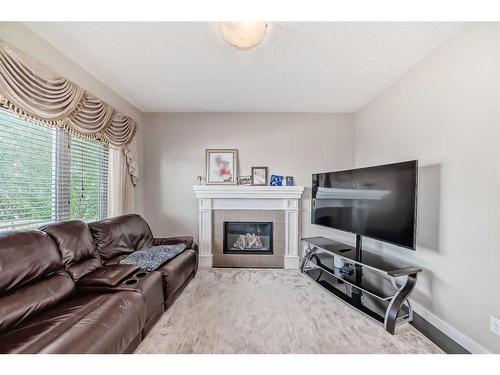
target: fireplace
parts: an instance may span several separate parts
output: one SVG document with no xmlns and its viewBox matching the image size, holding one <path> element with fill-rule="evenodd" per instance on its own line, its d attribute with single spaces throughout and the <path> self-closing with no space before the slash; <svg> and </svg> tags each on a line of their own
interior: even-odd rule
<svg viewBox="0 0 500 375">
<path fill-rule="evenodd" d="M 223 254 L 257 254 L 266 255 L 273 254 L 273 222 L 263 222 L 225 221 L 223 229 Z"/>
</svg>

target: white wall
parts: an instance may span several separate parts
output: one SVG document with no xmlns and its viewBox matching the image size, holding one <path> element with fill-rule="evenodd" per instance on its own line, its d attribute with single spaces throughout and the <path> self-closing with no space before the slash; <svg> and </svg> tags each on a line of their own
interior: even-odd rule
<svg viewBox="0 0 500 375">
<path fill-rule="evenodd" d="M 144 138 L 145 151 L 144 188 L 145 199 L 144 214 L 156 235 L 166 235 L 197 234 L 197 208 L 192 187 L 197 183 L 196 176 L 205 176 L 205 149 L 210 148 L 239 148 L 240 174 L 249 176 L 251 166 L 268 166 L 270 173 L 295 176 L 296 184 L 307 186 L 303 201 L 302 226 L 303 235 L 330 235 L 332 231 L 315 228 L 309 224 L 311 173 L 316 172 L 351 167 L 354 161 L 353 144 L 354 128 L 351 115 L 335 114 L 221 113 L 174 113 L 170 114 L 149 114 L 145 115 Z"/>
<path fill-rule="evenodd" d="M 142 140 L 142 112 L 113 91 L 92 75 L 85 70 L 76 62 L 70 59 L 23 24 L 19 22 L 0 22 L 0 39 L 30 55 L 51 69 L 55 72 L 76 83 L 97 97 L 111 105 L 117 110 L 131 117 L 139 123 L 139 130 L 137 134 L 139 161 L 139 173 L 141 173 L 143 167 L 142 158 L 143 147 Z M 141 181 L 136 188 L 136 212 L 142 212 L 142 202 L 143 194 Z"/>
<path fill-rule="evenodd" d="M 365 244 L 373 249 L 411 260 L 425 269 L 414 294 L 420 312 L 473 351 L 489 350 L 500 354 L 500 338 L 489 331 L 490 314 L 500 318 L 500 157 L 500 30 L 498 24 L 476 24 L 467 26 L 441 48 L 418 65 L 386 92 L 373 100 L 356 115 L 355 155 L 356 165 L 360 166 L 414 159 L 419 159 L 419 207 L 418 250 L 414 253 L 366 240 Z"/>
</svg>

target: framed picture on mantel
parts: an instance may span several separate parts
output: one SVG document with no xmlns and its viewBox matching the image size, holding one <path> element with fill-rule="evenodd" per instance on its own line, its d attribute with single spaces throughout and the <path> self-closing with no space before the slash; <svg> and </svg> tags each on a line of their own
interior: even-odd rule
<svg viewBox="0 0 500 375">
<path fill-rule="evenodd" d="M 206 177 L 207 185 L 232 185 L 236 184 L 238 157 L 238 150 L 234 149 L 206 149 Z"/>
<path fill-rule="evenodd" d="M 266 186 L 268 183 L 268 167 L 252 167 L 251 170 L 252 185 L 259 186 Z"/>
</svg>

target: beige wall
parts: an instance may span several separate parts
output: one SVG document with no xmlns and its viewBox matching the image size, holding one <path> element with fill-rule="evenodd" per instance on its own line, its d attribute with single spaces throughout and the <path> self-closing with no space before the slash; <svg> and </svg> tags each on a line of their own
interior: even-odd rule
<svg viewBox="0 0 500 375">
<path fill-rule="evenodd" d="M 328 236 L 332 232 L 309 224 L 311 173 L 316 172 L 351 167 L 354 161 L 353 146 L 354 129 L 351 115 L 332 114 L 224 113 L 177 113 L 173 114 L 149 114 L 145 115 L 144 138 L 145 149 L 144 190 L 145 199 L 144 212 L 156 235 L 197 234 L 197 212 L 195 198 L 192 189 L 198 175 L 205 176 L 205 148 L 239 148 L 240 174 L 249 175 L 251 166 L 269 166 L 270 173 L 295 176 L 296 184 L 308 187 L 304 196 L 301 222 L 303 235 L 323 234 Z"/>
<path fill-rule="evenodd" d="M 500 319 L 500 297 L 498 291 L 500 284 L 500 219 L 500 112 L 500 37 L 498 25 L 477 24 L 468 26 L 453 38 L 444 46 L 417 66 L 385 93 L 376 98 L 356 115 L 356 140 L 355 145 L 356 165 L 361 166 L 416 158 L 420 161 L 418 249 L 414 253 L 366 240 L 364 244 L 375 250 L 406 258 L 423 267 L 425 271 L 418 283 L 414 298 L 419 305 L 417 310 L 423 314 L 430 313 L 428 317 L 472 351 L 482 351 L 483 347 L 500 354 L 500 338 L 489 331 L 490 314 Z"/>
<path fill-rule="evenodd" d="M 126 114 L 134 119 L 141 125 L 143 113 L 109 88 L 75 62 L 62 53 L 23 24 L 19 22 L 0 22 L 0 38 L 15 47 L 30 55 L 53 70 L 55 72 L 73 81 L 97 97 L 111 105 L 117 110 Z M 143 146 L 142 143 L 142 129 L 140 129 L 137 136 L 140 174 L 143 166 L 142 159 Z M 136 189 L 136 208 L 137 212 L 142 212 L 142 184 L 139 184 Z"/>
</svg>

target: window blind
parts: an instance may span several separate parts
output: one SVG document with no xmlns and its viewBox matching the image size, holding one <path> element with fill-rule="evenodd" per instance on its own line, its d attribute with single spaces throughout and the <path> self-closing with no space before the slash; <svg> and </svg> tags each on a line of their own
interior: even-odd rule
<svg viewBox="0 0 500 375">
<path fill-rule="evenodd" d="M 107 216 L 108 168 L 108 147 L 100 142 L 81 139 L 68 134 L 61 129 L 47 127 L 35 122 L 27 121 L 16 114 L 4 109 L 0 109 L 0 231 L 37 227 L 44 224 L 71 219 L 79 219 L 87 221 L 103 219 Z"/>
<path fill-rule="evenodd" d="M 63 169 L 69 173 L 70 187 L 69 219 L 96 220 L 106 217 L 107 211 L 108 169 L 108 149 L 103 143 L 96 141 L 85 141 L 71 136 L 70 143 L 70 163 Z"/>
</svg>

